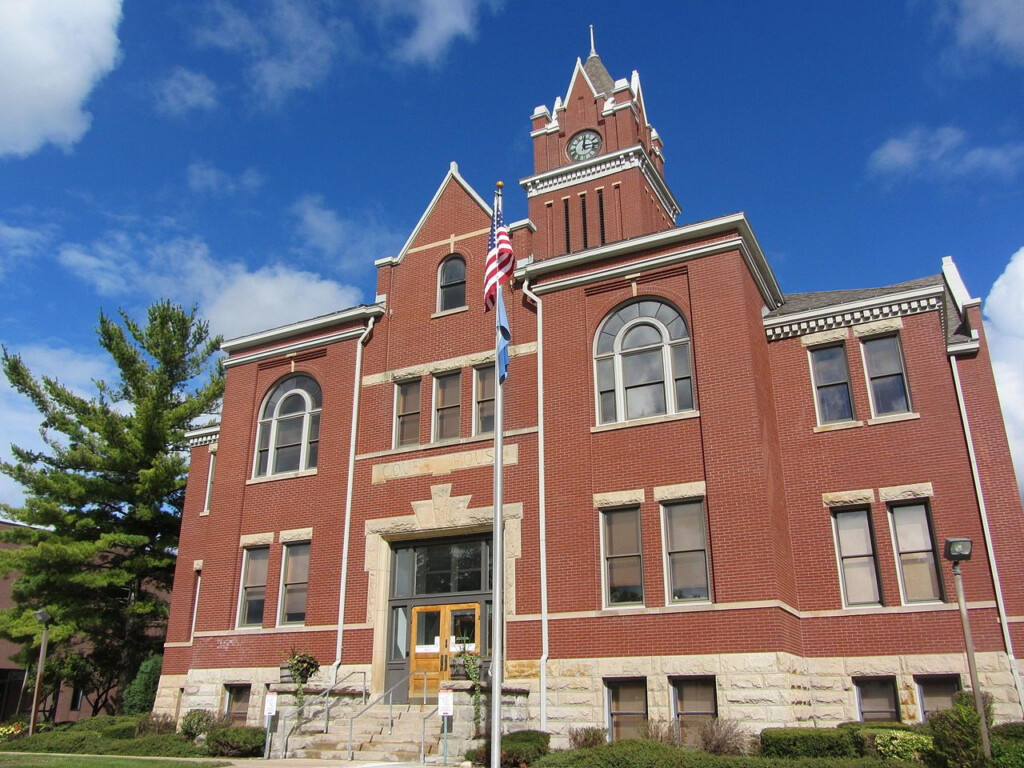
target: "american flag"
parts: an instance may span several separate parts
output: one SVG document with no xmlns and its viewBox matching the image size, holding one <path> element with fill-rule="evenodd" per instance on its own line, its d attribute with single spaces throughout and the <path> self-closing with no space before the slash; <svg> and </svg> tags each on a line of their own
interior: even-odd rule
<svg viewBox="0 0 1024 768">
<path fill-rule="evenodd" d="M 500 286 L 511 278 L 514 264 L 514 255 L 508 229 L 503 222 L 500 197 L 496 197 L 488 244 L 488 250 L 485 264 L 484 311 L 492 309 L 496 302 Z"/>
</svg>

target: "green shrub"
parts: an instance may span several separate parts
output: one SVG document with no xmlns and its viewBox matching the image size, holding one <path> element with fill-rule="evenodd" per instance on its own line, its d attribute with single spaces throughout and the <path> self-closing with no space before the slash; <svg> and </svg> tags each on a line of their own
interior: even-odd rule
<svg viewBox="0 0 1024 768">
<path fill-rule="evenodd" d="M 568 732 L 568 738 L 571 749 L 578 749 L 599 746 L 608 743 L 608 732 L 606 728 L 591 726 L 583 726 L 581 727 L 571 727 Z"/>
<path fill-rule="evenodd" d="M 878 756 L 884 759 L 908 761 L 917 760 L 932 749 L 932 738 L 925 734 L 902 730 L 883 730 L 875 732 L 874 745 Z"/>
<path fill-rule="evenodd" d="M 981 747 L 980 719 L 975 704 L 972 693 L 966 690 L 957 692 L 953 697 L 954 708 L 934 712 L 928 717 L 927 725 L 933 739 L 933 748 L 923 755 L 925 763 L 934 768 L 985 768 L 987 761 Z M 991 723 L 991 701 L 986 699 L 986 719 Z"/>
<path fill-rule="evenodd" d="M 90 718 L 86 718 L 72 723 L 65 724 L 65 729 L 74 732 L 101 732 L 109 728 L 113 728 L 125 724 L 130 724 L 134 729 L 139 721 L 139 716 L 135 715 L 121 715 L 117 716 L 103 715 Z"/>
<path fill-rule="evenodd" d="M 190 741 L 195 741 L 199 736 L 208 733 L 211 729 L 230 727 L 228 722 L 221 722 L 222 718 L 209 710 L 193 709 L 186 713 L 181 722 L 180 730 L 182 735 Z"/>
<path fill-rule="evenodd" d="M 158 687 L 162 666 L 162 655 L 154 655 L 142 662 L 135 677 L 124 690 L 123 698 L 124 712 L 130 715 L 147 713 L 152 711 Z"/>
<path fill-rule="evenodd" d="M 177 734 L 154 734 L 140 737 L 129 741 L 117 741 L 105 743 L 102 754 L 165 757 L 196 757 L 204 755 L 203 751 L 187 740 Z"/>
<path fill-rule="evenodd" d="M 127 740 L 134 739 L 136 735 L 137 723 L 133 722 L 118 722 L 104 728 L 99 732 L 102 738 L 106 739 L 121 740 Z"/>
<path fill-rule="evenodd" d="M 550 734 L 541 731 L 531 730 L 523 730 L 502 735 L 501 746 L 501 768 L 519 768 L 522 764 L 529 765 L 549 752 Z M 491 742 L 488 738 L 484 745 L 468 750 L 465 757 L 475 764 L 487 766 L 490 762 Z"/>
<path fill-rule="evenodd" d="M 230 727 L 208 731 L 206 745 L 208 753 L 213 756 L 234 757 L 254 757 L 263 755 L 265 740 L 265 733 L 263 729 L 258 727 Z"/>
<path fill-rule="evenodd" d="M 48 752 L 78 754 L 98 754 L 97 750 L 103 740 L 98 731 L 82 730 L 78 731 L 64 730 L 54 730 L 19 739 L 5 745 L 7 750 L 21 752 Z"/>
<path fill-rule="evenodd" d="M 23 738 L 4 745 L 6 750 L 22 752 L 45 752 L 77 754 L 177 757 L 201 757 L 204 753 L 178 734 L 149 735 L 139 738 L 128 738 L 121 736 L 114 738 L 103 737 L 101 730 L 86 728 L 65 728 Z M 122 722 L 108 728 L 123 729 L 127 726 Z M 110 720 L 120 720 L 124 718 L 106 718 Z"/>
<path fill-rule="evenodd" d="M 1006 740 L 1013 741 L 1024 741 L 1024 721 L 1013 721 L 994 726 L 991 730 L 993 737 L 999 737 Z"/>
<path fill-rule="evenodd" d="M 830 729 L 804 728 L 770 728 L 762 731 L 760 739 L 762 756 L 787 758 L 804 757 L 858 757 L 851 729 L 845 728 Z"/>
<path fill-rule="evenodd" d="M 176 723 L 173 716 L 166 714 L 157 714 L 149 713 L 139 718 L 136 728 L 136 736 L 171 734 L 175 733 L 177 729 Z"/>
<path fill-rule="evenodd" d="M 1001 736 L 997 736 L 992 739 L 992 747 L 993 757 L 992 764 L 993 768 L 1019 768 L 1024 765 L 1024 741 L 1007 739 Z"/>
</svg>

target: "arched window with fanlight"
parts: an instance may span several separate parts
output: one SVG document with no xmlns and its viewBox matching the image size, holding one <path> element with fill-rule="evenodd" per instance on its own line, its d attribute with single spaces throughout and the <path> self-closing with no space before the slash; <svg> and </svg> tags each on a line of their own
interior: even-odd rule
<svg viewBox="0 0 1024 768">
<path fill-rule="evenodd" d="M 298 374 L 282 380 L 268 394 L 260 411 L 254 472 L 255 477 L 268 476 L 317 468 L 322 396 L 320 385 L 310 375 Z"/>
<path fill-rule="evenodd" d="M 466 262 L 462 256 L 454 254 L 446 258 L 441 264 L 438 271 L 438 288 L 437 311 L 442 312 L 461 308 L 466 306 Z"/>
<path fill-rule="evenodd" d="M 683 315 L 669 303 L 653 298 L 644 298 L 619 307 L 602 322 L 595 340 L 595 373 L 597 396 L 598 422 L 602 424 L 626 421 L 693 410 L 695 406 L 689 331 Z"/>
</svg>

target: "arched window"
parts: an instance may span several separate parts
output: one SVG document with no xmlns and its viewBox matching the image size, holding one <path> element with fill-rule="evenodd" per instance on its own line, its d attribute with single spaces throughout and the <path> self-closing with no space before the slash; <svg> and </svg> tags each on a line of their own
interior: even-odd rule
<svg viewBox="0 0 1024 768">
<path fill-rule="evenodd" d="M 259 477 L 316 468 L 322 400 L 321 388 L 311 376 L 300 374 L 285 379 L 277 384 L 268 395 L 260 412 L 254 476 Z"/>
<path fill-rule="evenodd" d="M 694 410 L 694 399 L 689 332 L 684 318 L 673 306 L 655 299 L 641 299 L 621 307 L 606 318 L 599 329 L 595 343 L 595 370 L 599 424 Z"/>
<path fill-rule="evenodd" d="M 460 308 L 466 306 L 466 262 L 460 255 L 451 255 L 442 262 L 438 271 L 438 291 L 437 310 L 441 312 Z"/>
</svg>

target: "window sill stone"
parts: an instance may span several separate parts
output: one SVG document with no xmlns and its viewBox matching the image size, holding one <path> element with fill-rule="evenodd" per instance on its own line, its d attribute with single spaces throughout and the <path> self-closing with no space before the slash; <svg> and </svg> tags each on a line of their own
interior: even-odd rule
<svg viewBox="0 0 1024 768">
<path fill-rule="evenodd" d="M 431 314 L 430 318 L 435 319 L 467 312 L 469 308 L 468 305 L 448 310 L 440 311 Z"/>
<path fill-rule="evenodd" d="M 864 421 L 846 421 L 836 423 L 817 426 L 813 429 L 814 433 L 819 433 L 837 431 L 864 426 Z"/>
<path fill-rule="evenodd" d="M 872 418 L 867 421 L 867 425 L 873 425 L 898 422 L 912 420 L 920 419 L 920 414 L 913 412 L 906 412 L 908 413 L 903 413 L 888 415 Z"/>
<path fill-rule="evenodd" d="M 620 422 L 596 425 L 590 429 L 591 433 L 597 433 L 666 422 L 699 418 L 700 414 L 699 410 L 694 410 L 676 413 L 643 418 Z"/>
<path fill-rule="evenodd" d="M 257 484 L 295 478 L 313 476 L 317 474 L 317 468 L 310 469 L 251 478 L 245 482 L 249 485 Z"/>
</svg>

